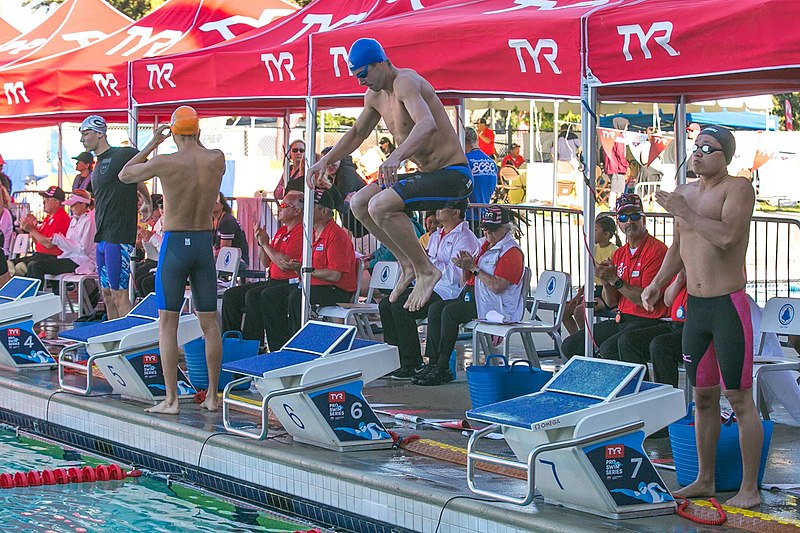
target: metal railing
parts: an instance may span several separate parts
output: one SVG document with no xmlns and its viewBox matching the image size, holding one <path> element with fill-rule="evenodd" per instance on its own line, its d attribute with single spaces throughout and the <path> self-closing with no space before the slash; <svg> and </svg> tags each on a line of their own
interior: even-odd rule
<svg viewBox="0 0 800 533">
<path fill-rule="evenodd" d="M 583 285 L 583 250 L 586 245 L 583 233 L 583 213 L 578 210 L 545 206 L 503 205 L 527 223 L 521 225 L 522 234 L 519 243 L 525 255 L 526 266 L 530 268 L 536 280 L 543 270 L 559 270 L 569 274 L 574 286 Z M 785 297 L 800 292 L 800 254 L 792 255 L 792 247 L 800 247 L 800 219 L 784 216 L 769 216 L 757 215 L 752 218 L 746 262 L 747 291 L 760 305 L 773 296 Z M 670 246 L 673 238 L 673 216 L 667 213 L 646 212 L 646 225 L 650 234 Z M 279 202 L 272 198 L 262 198 L 262 217 L 268 234 L 273 235 L 280 225 L 277 216 Z M 21 204 L 29 204 L 36 216 L 41 198 L 36 190 L 14 193 L 15 200 Z M 477 224 L 481 210 L 490 204 L 472 204 L 467 218 L 474 221 L 470 226 L 480 235 Z M 366 242 L 362 241 L 360 249 L 365 253 L 372 252 L 377 245 L 374 240 Z M 251 228 L 244 228 L 249 241 L 253 239 Z M 424 212 L 417 212 L 418 221 L 424 222 Z M 230 198 L 235 215 L 237 198 Z M 620 237 L 624 242 L 624 235 L 620 233 Z"/>
</svg>

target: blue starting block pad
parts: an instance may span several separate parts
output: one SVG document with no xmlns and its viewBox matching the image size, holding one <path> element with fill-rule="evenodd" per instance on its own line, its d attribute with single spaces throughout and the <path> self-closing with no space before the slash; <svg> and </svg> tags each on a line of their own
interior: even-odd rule
<svg viewBox="0 0 800 533">
<path fill-rule="evenodd" d="M 644 438 L 680 418 L 685 410 L 683 392 L 670 386 L 642 381 L 646 368 L 641 365 L 574 356 L 539 392 L 467 411 L 467 418 L 490 425 L 470 436 L 467 455 L 467 483 L 473 492 L 520 505 L 527 505 L 533 500 L 535 489 L 549 502 L 611 518 L 629 518 L 672 513 L 677 506 L 643 448 Z M 528 472 L 527 494 L 520 498 L 478 488 L 475 482 L 476 474 L 475 463 L 501 464 Z M 481 438 L 500 429 L 519 462 L 509 461 L 477 450 Z"/>
<path fill-rule="evenodd" d="M 35 324 L 61 312 L 61 299 L 52 293 L 39 293 L 40 280 L 15 276 L 0 288 L 0 366 L 7 367 L 18 371 L 41 368 L 54 368 L 56 362 L 33 329 Z"/>
<path fill-rule="evenodd" d="M 223 365 L 224 370 L 246 376 L 228 384 L 223 393 L 223 422 L 228 432 L 261 440 L 268 435 L 268 408 L 272 410 L 288 433 L 297 441 L 338 451 L 389 448 L 394 442 L 364 397 L 362 386 L 399 368 L 398 348 L 386 344 L 356 339 L 356 326 L 310 321 L 278 351 L 237 361 Z M 261 414 L 261 431 L 248 429 L 230 419 L 232 406 Z M 233 388 L 252 380 L 263 397 L 261 406 L 256 406 L 238 399 L 232 395 Z"/>
<path fill-rule="evenodd" d="M 155 294 L 151 293 L 133 308 L 126 316 L 62 332 L 60 337 L 74 342 L 63 348 L 59 356 L 59 381 L 61 388 L 69 392 L 85 395 L 91 394 L 94 376 L 87 369 L 94 365 L 98 368 L 117 394 L 127 398 L 155 403 L 164 398 L 166 390 L 158 345 L 159 318 Z M 197 317 L 193 314 L 183 314 L 179 317 L 178 334 L 178 344 L 182 345 L 203 335 Z M 178 368 L 178 386 L 180 398 L 192 398 L 196 392 L 184 372 Z M 76 370 L 86 378 L 81 387 L 69 384 L 65 374 L 67 369 Z M 76 355 L 83 351 L 89 356 L 84 364 L 75 361 Z"/>
</svg>

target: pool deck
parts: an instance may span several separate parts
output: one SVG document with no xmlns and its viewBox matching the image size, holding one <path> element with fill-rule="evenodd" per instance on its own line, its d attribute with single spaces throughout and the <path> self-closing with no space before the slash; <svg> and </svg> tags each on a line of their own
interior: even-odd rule
<svg viewBox="0 0 800 533">
<path fill-rule="evenodd" d="M 467 486 L 465 466 L 399 449 L 340 453 L 294 442 L 276 425 L 271 424 L 270 439 L 261 442 L 224 434 L 220 412 L 210 413 L 191 402 L 182 403 L 180 416 L 144 414 L 144 404 L 109 395 L 111 388 L 100 379 L 93 398 L 59 392 L 56 371 L 44 370 L 20 372 L 0 370 L 0 422 L 20 427 L 60 441 L 83 446 L 116 460 L 137 463 L 154 470 L 163 470 L 216 491 L 230 492 L 231 479 L 242 482 L 234 495 L 255 503 L 269 503 L 283 510 L 343 531 L 430 532 L 438 531 L 456 533 L 541 531 L 574 533 L 616 531 L 665 532 L 739 530 L 728 526 L 714 527 L 695 524 L 676 515 L 622 520 L 607 519 L 545 503 L 539 498 L 527 507 L 457 498 L 472 496 Z M 761 491 L 764 503 L 759 511 L 767 517 L 755 531 L 794 530 L 800 530 L 797 501 L 800 490 L 800 470 L 798 466 L 800 427 L 779 409 L 773 416 L 776 422 L 764 483 L 795 487 L 795 491 Z M 461 420 L 470 404 L 463 370 L 455 383 L 437 387 L 419 387 L 404 381 L 380 379 L 364 389 L 370 404 L 412 413 L 428 419 Z M 382 415 L 385 425 L 403 437 L 414 435 L 460 449 L 466 448 L 468 438 L 458 430 L 439 429 L 425 424 L 415 425 Z M 497 474 L 481 473 L 481 480 L 489 488 L 523 492 L 524 482 Z M 669 459 L 671 455 L 668 439 L 648 439 L 645 446 L 652 458 Z M 667 486 L 674 490 L 678 487 L 673 470 L 658 469 Z M 490 444 L 503 454 L 504 443 Z M 723 502 L 733 494 L 719 494 Z"/>
</svg>

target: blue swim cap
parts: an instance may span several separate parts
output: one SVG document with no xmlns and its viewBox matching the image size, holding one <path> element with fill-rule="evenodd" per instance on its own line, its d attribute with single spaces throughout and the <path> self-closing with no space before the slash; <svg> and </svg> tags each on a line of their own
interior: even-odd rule
<svg viewBox="0 0 800 533">
<path fill-rule="evenodd" d="M 360 69 L 369 64 L 383 62 L 388 59 L 381 45 L 376 40 L 369 38 L 361 38 L 354 42 L 349 52 L 348 63 L 350 71 L 355 71 Z"/>
</svg>

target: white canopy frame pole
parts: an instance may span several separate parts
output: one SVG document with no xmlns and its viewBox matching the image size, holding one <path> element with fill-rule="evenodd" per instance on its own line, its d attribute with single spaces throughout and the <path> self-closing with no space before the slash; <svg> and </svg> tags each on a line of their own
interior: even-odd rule
<svg viewBox="0 0 800 533">
<path fill-rule="evenodd" d="M 595 231 L 595 190 L 596 186 L 595 171 L 597 164 L 597 91 L 595 87 L 591 86 L 584 80 L 582 86 L 582 100 L 581 119 L 583 127 L 582 133 L 584 150 L 583 152 L 585 164 L 583 170 L 585 192 L 583 213 L 584 255 L 585 274 L 584 281 L 585 323 L 585 336 L 584 351 L 585 355 L 591 357 L 594 353 L 593 331 L 594 317 L 594 276 L 595 272 L 593 254 Z"/>
<path fill-rule="evenodd" d="M 57 142 L 57 148 L 58 152 L 57 159 L 57 166 L 58 186 L 63 189 L 63 135 L 62 124 L 60 121 L 57 126 L 57 133 L 58 137 Z"/>
<path fill-rule="evenodd" d="M 535 162 L 534 155 L 535 154 L 536 138 L 537 133 L 535 129 L 536 101 L 532 98 L 529 102 L 529 141 L 527 149 L 527 157 L 531 165 Z"/>
<path fill-rule="evenodd" d="M 303 248 L 301 278 L 302 296 L 301 321 L 302 325 L 306 324 L 310 318 L 311 312 L 310 292 L 311 284 L 314 204 L 314 190 L 309 188 L 307 181 L 304 188 L 303 241 Z M 315 162 L 316 130 L 316 119 L 317 99 L 309 97 L 306 101 L 306 153 L 306 172 Z"/>
<path fill-rule="evenodd" d="M 686 116 L 686 99 L 684 95 L 681 95 L 676 104 L 674 120 L 675 148 L 675 164 L 678 165 L 676 172 L 676 185 L 681 185 L 686 184 L 687 161 L 687 140 L 686 133 L 687 129 Z"/>
<path fill-rule="evenodd" d="M 552 149 L 552 157 L 551 157 L 553 168 L 552 181 L 552 206 L 557 208 L 558 170 L 558 138 L 560 126 L 559 119 L 559 110 L 560 104 L 559 100 L 554 100 L 553 128 L 554 135 Z"/>
<path fill-rule="evenodd" d="M 282 139 L 283 143 L 281 148 L 279 156 L 283 164 L 283 176 L 284 186 L 288 183 L 290 169 L 289 168 L 289 162 L 287 158 L 287 154 L 289 147 L 291 131 L 290 125 L 291 121 L 290 111 L 287 109 L 284 113 L 282 128 Z"/>
<path fill-rule="evenodd" d="M 457 125 L 456 130 L 463 150 L 465 147 L 465 140 L 466 116 L 466 109 L 465 100 L 461 97 L 456 107 L 456 117 Z"/>
</svg>

